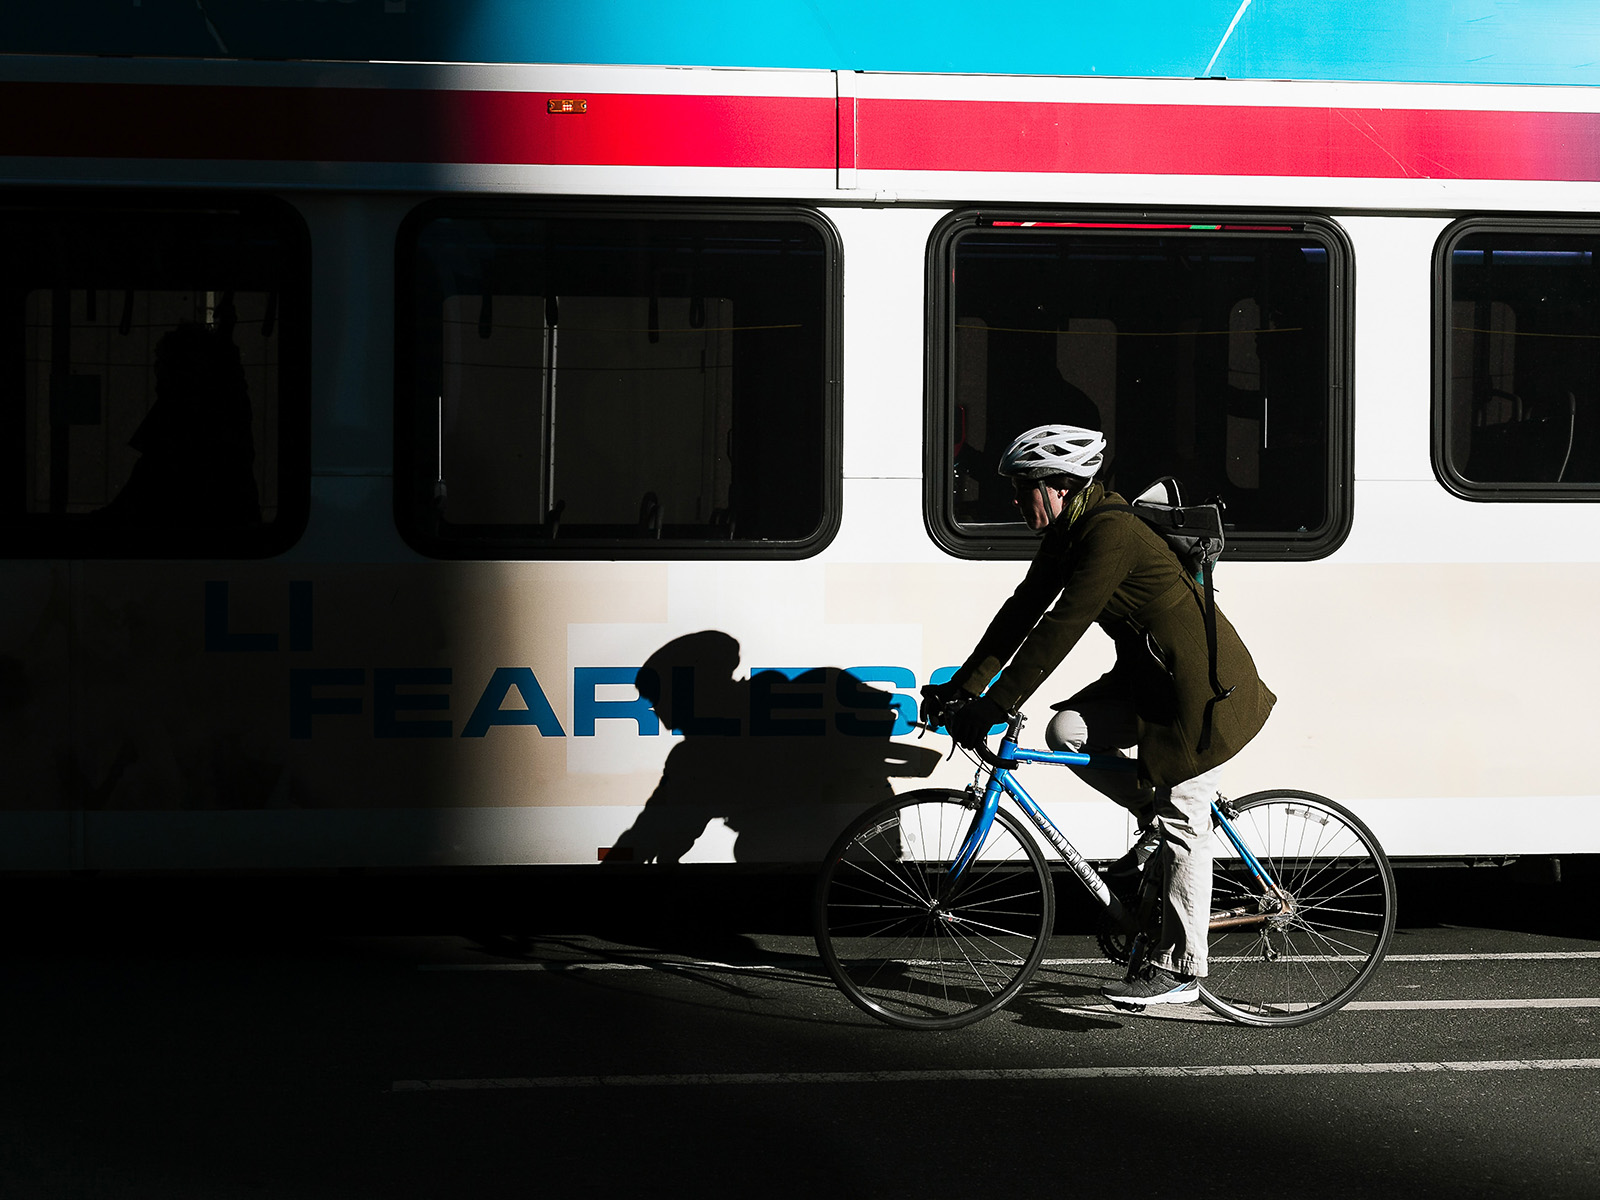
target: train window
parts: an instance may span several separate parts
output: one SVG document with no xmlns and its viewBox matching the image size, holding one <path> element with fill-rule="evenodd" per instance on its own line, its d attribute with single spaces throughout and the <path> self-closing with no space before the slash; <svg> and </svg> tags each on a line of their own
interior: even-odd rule
<svg viewBox="0 0 1600 1200">
<path fill-rule="evenodd" d="M 1600 223 L 1471 219 L 1451 227 L 1440 240 L 1436 254 L 1434 465 L 1445 486 L 1472 500 L 1600 498 Z"/>
<path fill-rule="evenodd" d="M 17 557 L 259 557 L 283 551 L 303 530 L 307 510 L 308 242 L 300 219 L 285 205 L 264 198 L 0 194 L 0 217 L 8 242 L 7 262 L 0 269 L 0 417 L 10 434 L 0 441 L 10 465 L 0 506 L 0 553 Z"/>
<path fill-rule="evenodd" d="M 471 557 L 572 557 L 753 555 L 799 557 L 819 550 L 837 525 L 839 477 L 835 391 L 837 253 L 829 227 L 807 212 L 677 212 L 440 202 L 413 213 L 402 236 L 396 513 L 406 537 L 424 554 Z"/>
<path fill-rule="evenodd" d="M 1057 421 L 1102 429 L 1109 440 L 1104 481 L 1130 498 L 1161 476 L 1175 476 L 1192 499 L 1222 498 L 1231 558 L 1314 558 L 1332 552 L 1349 530 L 1350 416 L 1345 397 L 1349 248 L 1331 223 L 1292 220 L 1191 221 L 1029 214 L 1010 217 L 967 212 L 946 220 L 932 238 L 930 302 L 934 307 L 925 484 L 929 528 L 946 551 L 967 557 L 1025 557 L 1035 545 L 1014 507 L 1012 488 L 995 473 L 1000 453 L 1019 432 Z"/>
</svg>

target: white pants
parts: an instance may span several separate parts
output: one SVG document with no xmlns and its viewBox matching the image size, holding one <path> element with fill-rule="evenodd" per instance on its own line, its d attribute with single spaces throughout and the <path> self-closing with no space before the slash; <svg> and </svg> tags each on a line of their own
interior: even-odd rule
<svg viewBox="0 0 1600 1200">
<path fill-rule="evenodd" d="M 1129 770 L 1098 771 L 1074 768 L 1083 780 L 1138 816 L 1142 825 L 1153 821 L 1161 830 L 1165 891 L 1161 938 L 1149 958 L 1153 963 L 1177 974 L 1205 976 L 1212 883 L 1210 802 L 1216 797 L 1220 767 L 1168 788 L 1153 788 Z M 1137 744 L 1137 725 L 1132 698 L 1103 695 L 1067 701 L 1047 726 L 1046 743 L 1053 750 L 1126 757 L 1124 750 Z"/>
</svg>

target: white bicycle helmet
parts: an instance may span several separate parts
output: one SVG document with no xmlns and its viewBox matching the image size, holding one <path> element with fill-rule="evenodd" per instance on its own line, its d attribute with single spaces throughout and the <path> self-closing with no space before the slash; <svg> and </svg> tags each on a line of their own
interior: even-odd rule
<svg viewBox="0 0 1600 1200">
<path fill-rule="evenodd" d="M 1041 480 L 1064 475 L 1090 480 L 1098 471 L 1102 463 L 1106 440 L 1102 432 L 1070 425 L 1044 425 L 1029 430 L 1017 437 L 1001 456 L 998 473 L 1011 479 Z"/>
</svg>

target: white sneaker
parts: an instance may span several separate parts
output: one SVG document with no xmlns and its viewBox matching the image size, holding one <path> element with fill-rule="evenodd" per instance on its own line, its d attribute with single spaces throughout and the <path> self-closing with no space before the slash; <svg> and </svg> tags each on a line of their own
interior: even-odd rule
<svg viewBox="0 0 1600 1200">
<path fill-rule="evenodd" d="M 1151 1004 L 1184 1003 L 1192 1002 L 1200 997 L 1197 977 L 1177 974 L 1151 964 L 1137 974 L 1108 984 L 1102 990 L 1102 995 L 1116 1007 L 1138 1011 Z"/>
</svg>

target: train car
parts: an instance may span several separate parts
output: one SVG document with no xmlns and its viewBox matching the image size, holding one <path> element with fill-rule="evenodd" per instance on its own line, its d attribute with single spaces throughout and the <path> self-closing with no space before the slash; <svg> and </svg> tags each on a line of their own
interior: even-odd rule
<svg viewBox="0 0 1600 1200">
<path fill-rule="evenodd" d="M 760 19 L 613 4 L 531 27 L 527 5 L 482 3 L 464 17 L 388 0 L 382 4 L 149 6 L 89 27 L 66 5 L 26 29 L 0 26 L 0 211 L 10 251 L 0 277 L 0 452 L 0 870 L 33 871 L 809 862 L 863 804 L 930 781 L 961 787 L 972 768 L 911 728 L 918 688 L 961 662 L 1033 551 L 994 462 L 1016 431 L 1052 419 L 1104 428 L 1111 485 L 1128 494 L 1167 474 L 1226 505 L 1229 536 L 1217 593 L 1280 701 L 1263 733 L 1229 768 L 1231 792 L 1297 786 L 1349 802 L 1400 861 L 1479 861 L 1600 851 L 1597 789 L 1584 755 L 1600 649 L 1586 619 L 1600 584 L 1600 99 L 1592 17 L 1554 3 L 1514 30 L 1439 11 L 1440 29 L 1386 28 L 1374 6 L 1334 50 L 1303 7 L 1189 6 L 1132 38 L 1126 25 L 1018 19 L 974 31 L 936 7 L 915 30 L 842 4 L 768 5 Z M 1040 797 L 1089 858 L 1126 848 L 1127 817 L 1072 778 L 1039 780 Z M 1030 728 L 1110 662 L 1109 642 L 1093 631 L 1029 701 Z"/>
</svg>

